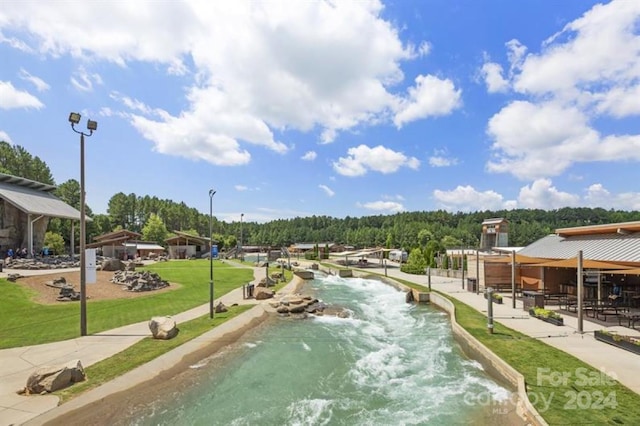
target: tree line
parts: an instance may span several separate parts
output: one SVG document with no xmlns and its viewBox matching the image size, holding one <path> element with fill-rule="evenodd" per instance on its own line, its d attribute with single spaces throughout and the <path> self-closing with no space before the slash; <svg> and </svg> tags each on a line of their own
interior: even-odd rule
<svg viewBox="0 0 640 426">
<path fill-rule="evenodd" d="M 509 246 L 525 246 L 560 228 L 640 220 L 640 212 L 598 208 L 568 207 L 554 210 L 528 209 L 464 212 L 430 211 L 404 212 L 388 215 L 337 218 L 328 216 L 315 216 L 275 220 L 265 223 L 246 221 L 225 222 L 213 218 L 213 237 L 221 250 L 236 246 L 242 229 L 243 245 L 276 246 L 288 246 L 295 243 L 318 243 L 323 245 L 328 242 L 361 248 L 372 247 L 402 248 L 409 252 L 419 248 L 432 254 L 450 248 L 477 247 L 480 241 L 481 225 L 485 219 L 499 217 L 509 220 Z M 180 202 L 147 195 L 127 194 L 120 192 L 110 198 L 106 214 L 93 214 L 90 207 L 86 206 L 87 215 L 92 218 L 86 228 L 88 241 L 99 235 L 121 229 L 142 233 L 144 241 L 152 241 L 162 245 L 174 230 L 207 237 L 209 232 L 209 215 Z M 0 172 L 55 185 L 50 169 L 43 160 L 30 154 L 22 147 L 0 142 Z M 58 185 L 55 193 L 62 201 L 80 210 L 80 185 L 74 178 Z M 66 245 L 70 245 L 71 231 L 70 221 L 52 218 L 49 223 L 49 232 L 61 236 Z M 79 232 L 75 232 L 75 246 L 79 246 Z"/>
</svg>

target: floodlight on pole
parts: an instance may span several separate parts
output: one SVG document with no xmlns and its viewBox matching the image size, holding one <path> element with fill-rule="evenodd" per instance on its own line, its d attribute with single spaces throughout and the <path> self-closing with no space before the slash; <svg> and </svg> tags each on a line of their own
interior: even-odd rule
<svg viewBox="0 0 640 426">
<path fill-rule="evenodd" d="M 68 119 L 71 124 L 72 130 L 80 135 L 80 328 L 81 336 L 87 336 L 86 295 L 86 219 L 85 212 L 86 208 L 85 197 L 85 183 L 84 138 L 89 137 L 97 130 L 97 121 L 88 120 L 87 127 L 90 133 L 85 133 L 76 129 L 74 125 L 79 124 L 82 116 L 78 113 L 71 112 Z"/>
<path fill-rule="evenodd" d="M 210 273 L 209 290 L 210 296 L 209 300 L 210 310 L 210 318 L 213 319 L 214 317 L 214 293 L 213 270 L 213 249 L 212 226 L 212 220 L 213 216 L 212 213 L 213 197 L 216 193 L 216 191 L 212 189 L 209 190 L 210 204 L 209 232 L 210 244 L 209 252 L 210 266 Z"/>
<path fill-rule="evenodd" d="M 238 252 L 239 250 L 240 258 L 241 262 L 244 261 L 243 250 L 243 221 L 244 213 L 241 213 L 240 220 L 240 242 Z"/>
</svg>

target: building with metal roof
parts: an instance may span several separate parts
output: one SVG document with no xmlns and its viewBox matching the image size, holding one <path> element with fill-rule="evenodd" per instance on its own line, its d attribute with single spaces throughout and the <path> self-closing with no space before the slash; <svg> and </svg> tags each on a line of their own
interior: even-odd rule
<svg viewBox="0 0 640 426">
<path fill-rule="evenodd" d="M 67 204 L 54 195 L 55 186 L 11 175 L 0 173 L 0 244 L 3 256 L 8 248 L 27 247 L 29 255 L 33 254 L 35 248 L 42 248 L 44 237 L 48 224 L 48 219 L 52 217 L 67 219 L 74 221 L 80 219 L 80 212 Z"/>
<path fill-rule="evenodd" d="M 578 252 L 582 251 L 584 259 L 596 260 L 600 261 L 618 263 L 623 265 L 640 266 L 640 232 L 626 233 L 619 233 L 615 231 L 611 233 L 595 233 L 591 234 L 581 233 L 572 234 L 568 233 L 558 233 L 549 235 L 527 246 L 518 252 L 523 255 L 548 259 L 567 259 L 576 257 Z"/>
<path fill-rule="evenodd" d="M 615 286 L 623 288 L 623 293 L 630 297 L 640 293 L 640 275 L 636 272 L 640 266 L 640 221 L 557 229 L 555 233 L 546 236 L 519 250 L 515 256 L 515 263 L 508 255 L 501 259 L 485 259 L 480 277 L 486 286 L 508 286 L 514 272 L 517 285 L 523 289 L 542 290 L 548 293 L 575 295 L 577 281 L 583 280 L 585 288 L 585 297 L 600 300 L 611 292 Z M 579 278 L 579 270 L 583 270 L 583 276 Z"/>
</svg>

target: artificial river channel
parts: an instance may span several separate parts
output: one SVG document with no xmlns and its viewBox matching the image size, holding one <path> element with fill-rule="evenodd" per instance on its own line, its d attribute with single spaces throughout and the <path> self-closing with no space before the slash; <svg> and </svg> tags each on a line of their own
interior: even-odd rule
<svg viewBox="0 0 640 426">
<path fill-rule="evenodd" d="M 111 418 L 116 424 L 155 425 L 409 425 L 513 424 L 513 412 L 510 417 L 502 407 L 497 410 L 493 402 L 510 400 L 510 392 L 486 374 L 479 363 L 466 357 L 453 339 L 448 315 L 432 306 L 405 303 L 405 293 L 377 280 L 340 277 L 315 273 L 315 279 L 307 282 L 303 290 L 331 306 L 347 309 L 351 315 L 347 318 L 327 315 L 302 319 L 274 318 L 246 333 L 239 341 L 196 365 L 174 380 L 175 384 L 149 401 L 124 408 L 120 419 Z"/>
</svg>

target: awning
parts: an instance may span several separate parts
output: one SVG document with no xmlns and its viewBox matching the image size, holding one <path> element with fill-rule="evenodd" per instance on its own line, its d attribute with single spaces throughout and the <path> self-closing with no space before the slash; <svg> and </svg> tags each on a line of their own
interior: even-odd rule
<svg viewBox="0 0 640 426">
<path fill-rule="evenodd" d="M 516 253 L 515 260 L 517 264 L 536 264 L 548 261 L 550 259 L 546 259 L 521 255 Z M 486 259 L 484 263 L 498 263 L 511 264 L 512 260 L 512 255 L 507 257 L 501 257 L 494 260 Z"/>
<path fill-rule="evenodd" d="M 640 268 L 631 268 L 629 269 L 611 270 L 607 270 L 606 273 L 609 274 L 613 274 L 636 275 L 640 275 Z"/>
<path fill-rule="evenodd" d="M 615 270 L 624 269 L 623 265 L 607 262 L 587 259 L 583 259 L 582 264 L 583 269 L 598 269 Z M 570 268 L 578 268 L 577 259 L 575 256 L 574 258 L 564 259 L 552 261 L 545 262 L 533 265 L 534 266 L 547 267 Z"/>
</svg>

